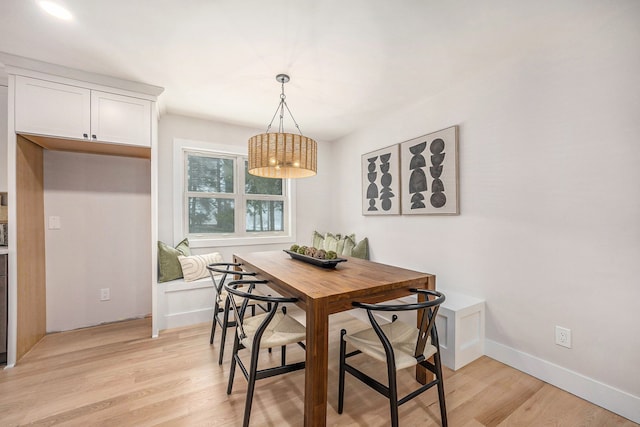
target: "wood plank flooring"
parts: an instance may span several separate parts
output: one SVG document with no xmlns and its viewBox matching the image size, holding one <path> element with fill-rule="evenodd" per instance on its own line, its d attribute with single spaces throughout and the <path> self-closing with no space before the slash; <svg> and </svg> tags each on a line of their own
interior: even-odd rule
<svg viewBox="0 0 640 427">
<path fill-rule="evenodd" d="M 73 331 L 48 335 L 29 352 L 15 368 L 0 371 L 0 426 L 231 426 L 241 424 L 247 383 L 240 372 L 236 374 L 233 393 L 227 397 L 228 363 L 233 339 L 228 339 L 224 365 L 217 365 L 219 330 L 213 346 L 209 345 L 210 324 L 163 331 L 158 339 L 150 339 L 150 319 L 141 319 Z M 483 357 L 455 372 L 445 368 L 445 385 L 449 424 L 454 427 L 507 426 L 639 426 L 628 420 L 489 358 Z M 344 414 L 337 414 L 337 381 L 339 328 L 351 330 L 367 326 L 348 314 L 342 313 L 331 317 L 327 424 L 331 426 L 385 426 L 389 424 L 387 400 L 348 375 L 346 379 Z M 304 371 L 289 374 L 257 382 L 252 415 L 252 426 L 301 426 L 303 417 Z M 399 408 L 402 426 L 439 426 L 440 422 L 436 390 L 431 390 Z M 362 359 L 362 366 L 371 374 L 384 373 L 383 365 Z M 408 391 L 415 385 L 410 371 L 401 378 L 400 393 Z M 287 360 L 304 360 L 303 350 L 291 346 Z M 279 362 L 279 350 L 270 354 L 264 352 L 260 363 Z"/>
</svg>

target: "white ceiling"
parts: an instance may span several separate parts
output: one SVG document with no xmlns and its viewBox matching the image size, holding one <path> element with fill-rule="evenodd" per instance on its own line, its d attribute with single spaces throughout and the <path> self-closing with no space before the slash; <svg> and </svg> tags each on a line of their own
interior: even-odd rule
<svg viewBox="0 0 640 427">
<path fill-rule="evenodd" d="M 573 37 L 605 16 L 610 0 L 556 0 L 552 1 L 508 0 L 469 1 L 447 0 L 60 0 L 74 15 L 73 21 L 62 21 L 45 14 L 34 0 L 0 0 L 0 51 L 82 70 L 164 87 L 161 102 L 162 111 L 266 129 L 278 103 L 281 89 L 274 76 L 282 72 L 291 75 L 291 82 L 284 86 L 288 104 L 304 134 L 319 140 L 335 140 L 407 104 L 418 102 L 459 81 L 508 59 Z M 292 123 L 287 120 L 284 129 L 294 132 Z"/>
</svg>

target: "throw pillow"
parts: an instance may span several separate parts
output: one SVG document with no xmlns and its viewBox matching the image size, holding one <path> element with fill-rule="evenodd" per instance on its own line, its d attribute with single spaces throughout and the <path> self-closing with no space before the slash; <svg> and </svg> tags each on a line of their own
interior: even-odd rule
<svg viewBox="0 0 640 427">
<path fill-rule="evenodd" d="M 337 246 L 336 252 L 339 256 L 344 255 L 350 256 L 352 248 L 350 242 L 353 241 L 355 246 L 355 234 L 351 234 L 345 236 L 338 241 Z"/>
<path fill-rule="evenodd" d="M 331 233 L 326 233 L 324 240 L 323 249 L 326 251 L 333 251 L 337 253 L 337 249 L 338 241 L 340 240 L 341 236 L 340 234 L 335 235 Z"/>
<path fill-rule="evenodd" d="M 159 269 L 158 274 L 158 282 L 164 282 L 178 279 L 183 277 L 182 269 L 178 260 L 178 255 L 191 256 L 188 239 L 186 237 L 174 248 L 158 240 L 158 265 Z"/>
<path fill-rule="evenodd" d="M 218 263 L 223 262 L 222 256 L 219 252 L 209 253 L 210 254 L 187 256 L 178 256 L 178 260 L 181 266 L 185 282 L 190 282 L 209 276 L 209 271 L 206 266 L 213 263 Z"/>
<path fill-rule="evenodd" d="M 323 249 L 324 247 L 324 235 L 316 231 L 313 232 L 312 243 L 313 247 L 317 249 Z"/>
<path fill-rule="evenodd" d="M 345 238 L 341 241 L 343 245 L 340 254 L 346 256 L 352 256 L 352 253 L 353 249 L 356 245 L 355 234 L 350 234 L 352 235 L 345 236 Z"/>
<path fill-rule="evenodd" d="M 351 256 L 367 260 L 369 259 L 368 244 L 368 238 L 365 237 L 365 238 L 356 244 L 355 246 L 352 250 Z"/>
</svg>

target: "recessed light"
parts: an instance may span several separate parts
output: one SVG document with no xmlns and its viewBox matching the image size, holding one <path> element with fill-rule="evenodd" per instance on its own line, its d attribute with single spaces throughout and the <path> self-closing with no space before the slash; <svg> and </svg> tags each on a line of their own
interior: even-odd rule
<svg viewBox="0 0 640 427">
<path fill-rule="evenodd" d="M 73 16 L 67 9 L 60 5 L 56 3 L 49 1 L 45 1 L 43 0 L 38 2 L 39 6 L 48 13 L 53 16 L 60 19 L 65 20 L 72 20 Z"/>
</svg>

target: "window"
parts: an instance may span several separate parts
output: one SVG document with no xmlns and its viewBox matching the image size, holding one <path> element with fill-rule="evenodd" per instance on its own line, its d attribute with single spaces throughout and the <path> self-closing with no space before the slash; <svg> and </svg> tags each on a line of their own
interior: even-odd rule
<svg viewBox="0 0 640 427">
<path fill-rule="evenodd" d="M 246 159 L 243 159 L 244 173 L 245 214 L 246 218 L 245 227 L 245 231 L 250 232 L 259 232 L 284 231 L 284 222 L 285 202 L 282 179 L 264 178 L 255 176 L 248 173 L 248 163 Z"/>
<path fill-rule="evenodd" d="M 183 149 L 184 164 L 183 195 L 183 231 L 191 239 L 215 239 L 254 238 L 277 236 L 289 236 L 289 207 L 288 186 L 285 180 L 258 177 L 248 174 L 246 156 L 208 151 Z"/>
</svg>

